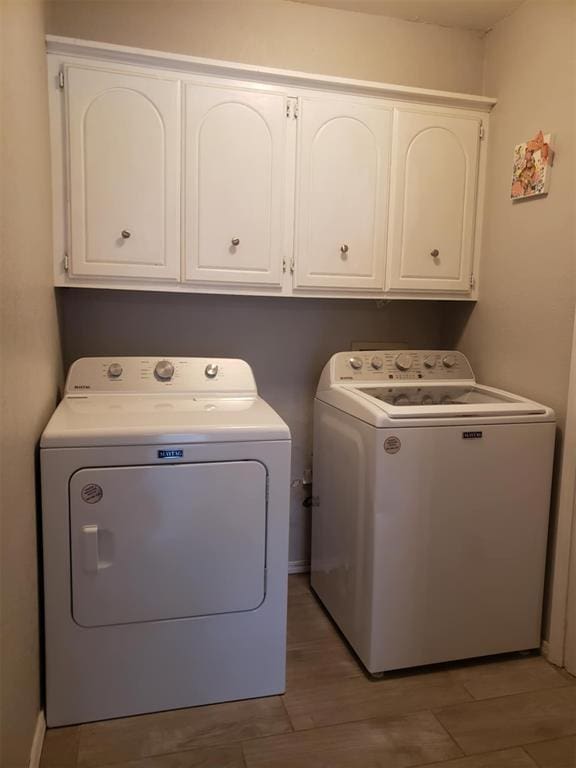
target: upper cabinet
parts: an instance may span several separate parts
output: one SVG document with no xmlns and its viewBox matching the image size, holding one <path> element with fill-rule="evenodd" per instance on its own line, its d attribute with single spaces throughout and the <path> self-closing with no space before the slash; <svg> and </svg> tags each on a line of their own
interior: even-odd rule
<svg viewBox="0 0 576 768">
<path fill-rule="evenodd" d="M 240 283 L 258 285 L 280 286 L 282 281 L 283 217 L 286 204 L 285 176 L 287 120 L 285 112 L 286 100 L 283 94 L 247 88 L 224 89 L 219 87 L 188 84 L 185 91 L 186 105 L 185 139 L 186 153 L 184 215 L 185 249 L 185 280 L 215 283 Z"/>
<path fill-rule="evenodd" d="M 348 99 L 331 100 L 315 98 L 302 98 L 299 112 L 296 234 L 295 245 L 295 287 L 300 288 L 313 288 L 355 290 L 383 290 L 386 259 L 386 242 L 392 110 L 383 105 L 359 102 Z"/>
<path fill-rule="evenodd" d="M 482 124 L 479 117 L 467 117 L 431 111 L 422 112 L 400 108 L 396 114 L 394 137 L 392 201 L 390 212 L 390 244 L 391 256 L 388 266 L 388 287 L 390 291 L 469 292 L 473 284 L 472 272 L 477 200 L 479 149 Z"/>
<path fill-rule="evenodd" d="M 480 240 L 488 114 L 494 99 L 302 74 L 58 38 L 48 39 L 48 59 L 54 204 L 55 285 L 88 287 L 287 296 L 378 298 L 476 299 Z"/>
<path fill-rule="evenodd" d="M 180 273 L 180 118 L 178 81 L 78 66 L 67 66 L 65 70 L 66 100 L 66 134 L 68 138 L 69 270 L 73 277 L 141 278 L 178 281 Z"/>
</svg>

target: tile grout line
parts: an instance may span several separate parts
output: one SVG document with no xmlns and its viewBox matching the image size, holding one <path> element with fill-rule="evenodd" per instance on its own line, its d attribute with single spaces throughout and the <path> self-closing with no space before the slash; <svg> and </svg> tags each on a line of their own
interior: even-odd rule
<svg viewBox="0 0 576 768">
<path fill-rule="evenodd" d="M 506 694 L 480 699 L 472 697 L 472 701 L 463 702 L 459 704 L 453 704 L 435 708 L 432 710 L 434 714 L 453 707 L 460 706 L 467 706 L 492 702 L 516 697 L 529 695 L 533 694 L 567 690 L 574 687 L 569 684 L 565 685 L 560 685 L 552 687 L 539 688 L 513 693 Z M 459 684 L 465 688 L 465 684 L 461 683 Z M 465 692 L 470 693 L 467 688 Z"/>
<path fill-rule="evenodd" d="M 533 756 L 529 754 L 524 747 L 524 745 L 521 745 L 520 748 L 521 750 L 533 764 L 535 768 L 539 768 L 540 765 Z M 554 739 L 553 739 L 549 741 L 554 741 Z M 536 742 L 539 743 L 543 743 L 541 742 Z"/>
<path fill-rule="evenodd" d="M 443 723 L 439 719 L 435 714 L 433 710 L 429 710 L 430 714 L 440 727 L 446 734 L 451 741 L 462 754 L 459 758 L 454 759 L 459 759 L 462 757 L 466 757 L 467 755 L 463 748 L 457 740 Z"/>
</svg>

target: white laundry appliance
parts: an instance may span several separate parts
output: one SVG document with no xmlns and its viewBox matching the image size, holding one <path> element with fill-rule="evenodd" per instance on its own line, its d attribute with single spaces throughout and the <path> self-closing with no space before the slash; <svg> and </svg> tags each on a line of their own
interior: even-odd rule
<svg viewBox="0 0 576 768">
<path fill-rule="evenodd" d="M 508 393 L 477 384 L 466 356 L 454 351 L 383 351 L 379 352 L 342 352 L 333 356 L 322 373 L 315 401 L 314 442 L 314 493 L 311 585 L 369 672 L 373 673 L 465 658 L 530 649 L 540 646 L 541 620 L 555 426 L 555 415 L 549 408 Z"/>
<path fill-rule="evenodd" d="M 53 726 L 281 693 L 285 688 L 286 611 L 291 440 L 288 426 L 258 394 L 252 370 L 245 361 L 230 359 L 126 357 L 80 359 L 71 366 L 64 395 L 41 439 L 46 656 L 47 723 Z"/>
</svg>

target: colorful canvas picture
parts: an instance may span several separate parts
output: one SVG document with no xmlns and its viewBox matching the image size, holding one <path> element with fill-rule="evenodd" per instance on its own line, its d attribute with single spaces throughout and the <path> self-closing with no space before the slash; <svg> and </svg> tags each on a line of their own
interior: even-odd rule
<svg viewBox="0 0 576 768">
<path fill-rule="evenodd" d="M 514 161 L 511 194 L 512 200 L 524 199 L 547 194 L 549 189 L 550 173 L 553 157 L 553 151 L 551 147 L 551 134 L 544 134 L 541 130 L 534 138 L 526 142 L 516 145 L 514 152 Z"/>
</svg>

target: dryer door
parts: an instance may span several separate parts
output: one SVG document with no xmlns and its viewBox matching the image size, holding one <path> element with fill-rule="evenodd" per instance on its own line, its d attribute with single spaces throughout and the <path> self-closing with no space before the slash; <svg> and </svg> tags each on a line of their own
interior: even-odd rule
<svg viewBox="0 0 576 768">
<path fill-rule="evenodd" d="M 259 606 L 265 595 L 266 524 L 266 467 L 257 461 L 94 468 L 80 469 L 70 480 L 70 514 L 73 618 L 79 625 L 89 627 L 187 617 L 252 610 Z"/>
</svg>

